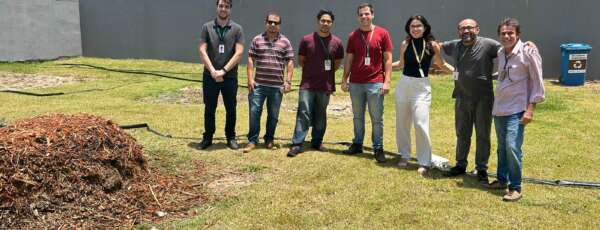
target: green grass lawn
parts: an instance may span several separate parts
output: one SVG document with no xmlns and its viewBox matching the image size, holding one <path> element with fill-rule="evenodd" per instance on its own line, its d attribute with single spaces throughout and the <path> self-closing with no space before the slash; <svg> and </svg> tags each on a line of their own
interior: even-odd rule
<svg viewBox="0 0 600 230">
<path fill-rule="evenodd" d="M 438 171 L 425 178 L 418 176 L 415 166 L 404 169 L 395 168 L 395 117 L 393 93 L 385 98 L 385 150 L 390 152 L 388 163 L 381 165 L 375 163 L 370 152 L 357 156 L 346 156 L 339 153 L 347 147 L 333 143 L 352 140 L 352 116 L 330 117 L 325 138 L 327 152 L 306 152 L 291 160 L 285 156 L 295 121 L 294 108 L 297 102 L 297 90 L 285 95 L 276 135 L 281 148 L 272 152 L 260 148 L 249 154 L 228 150 L 221 140 L 207 151 L 198 151 L 188 146 L 199 139 L 168 139 L 140 130 L 129 131 L 144 148 L 151 165 L 173 174 L 189 169 L 190 161 L 199 160 L 206 162 L 211 177 L 220 182 L 211 187 L 216 199 L 197 209 L 199 214 L 194 218 L 157 224 L 162 228 L 183 229 L 209 228 L 224 229 L 380 229 L 385 228 L 406 229 L 495 228 L 558 229 L 569 228 L 594 229 L 600 225 L 600 190 L 524 184 L 524 198 L 516 203 L 506 203 L 500 200 L 504 192 L 481 189 L 472 177 L 443 178 Z M 42 89 L 27 90 L 35 92 L 72 92 L 95 89 L 105 89 L 53 97 L 34 97 L 0 92 L 0 117 L 9 123 L 15 120 L 50 113 L 90 113 L 110 119 L 120 124 L 149 123 L 153 128 L 178 137 L 200 138 L 203 127 L 203 106 L 198 103 L 180 104 L 146 100 L 168 94 L 177 94 L 178 90 L 185 87 L 200 88 L 201 83 L 172 79 L 167 77 L 201 80 L 201 65 L 175 62 L 147 60 L 118 60 L 87 58 L 76 58 L 42 63 L 0 63 L 0 72 L 5 72 L 67 76 L 89 79 L 83 82 Z M 563 87 L 546 80 L 546 101 L 537 107 L 533 123 L 527 126 L 524 147 L 524 177 L 544 179 L 562 179 L 600 182 L 600 85 L 591 84 L 581 87 Z M 454 161 L 455 143 L 453 101 L 451 94 L 453 83 L 449 76 L 432 76 L 433 97 L 430 126 L 434 153 Z M 240 144 L 245 145 L 248 126 L 248 103 L 242 96 L 238 103 L 237 132 Z M 224 137 L 224 107 L 219 106 L 216 137 Z M 490 159 L 490 171 L 496 171 L 495 137 L 492 133 L 492 155 Z M 349 95 L 338 89 L 332 100 L 349 103 Z M 106 69 L 61 65 L 66 63 L 95 65 Z M 245 85 L 245 68 L 240 68 L 240 85 Z M 469 158 L 469 170 L 473 169 L 474 153 L 473 148 Z M 367 128 L 366 145 L 370 147 L 370 128 Z M 296 86 L 301 73 L 297 70 L 294 76 Z M 147 223 L 138 227 L 147 229 L 154 224 Z M 136 74 L 131 71 L 142 71 L 152 74 Z M 240 88 L 240 94 L 246 95 L 246 88 Z M 401 74 L 394 72 L 394 83 Z M 266 114 L 263 114 L 262 133 Z"/>
</svg>

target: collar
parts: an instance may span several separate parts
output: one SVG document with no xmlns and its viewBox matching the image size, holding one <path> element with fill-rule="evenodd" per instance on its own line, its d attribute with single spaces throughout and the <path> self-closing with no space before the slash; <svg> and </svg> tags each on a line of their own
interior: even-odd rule
<svg viewBox="0 0 600 230">
<path fill-rule="evenodd" d="M 265 32 L 264 31 L 261 35 L 264 39 L 268 41 L 267 33 Z M 272 42 L 274 42 L 280 39 L 282 35 L 280 34 L 282 33 L 278 33 L 274 41 Z"/>
<path fill-rule="evenodd" d="M 216 17 L 213 22 L 214 23 L 213 28 L 221 27 L 222 28 L 230 28 L 231 26 L 231 19 L 228 19 L 227 22 L 224 27 L 222 27 L 218 24 L 217 19 Z"/>
<path fill-rule="evenodd" d="M 519 39 L 517 42 L 509 55 L 506 55 L 505 50 L 506 50 L 505 47 L 503 47 L 500 49 L 500 53 L 505 56 L 507 57 L 510 56 L 517 55 L 521 52 L 524 47 L 524 43 Z"/>
<path fill-rule="evenodd" d="M 314 32 L 314 36 L 318 37 L 322 39 L 330 39 L 328 38 L 332 37 L 332 33 L 328 33 L 330 34 L 326 37 L 322 37 L 318 34 L 320 33 L 316 31 Z"/>
</svg>

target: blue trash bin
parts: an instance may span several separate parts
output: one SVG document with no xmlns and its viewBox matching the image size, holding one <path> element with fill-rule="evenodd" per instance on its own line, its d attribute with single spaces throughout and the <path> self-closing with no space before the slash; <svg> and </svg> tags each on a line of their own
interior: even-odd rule
<svg viewBox="0 0 600 230">
<path fill-rule="evenodd" d="M 560 83 L 564 85 L 573 86 L 579 86 L 584 84 L 586 76 L 586 70 L 588 66 L 588 57 L 592 48 L 589 44 L 573 43 L 561 44 L 561 75 L 559 79 Z"/>
</svg>

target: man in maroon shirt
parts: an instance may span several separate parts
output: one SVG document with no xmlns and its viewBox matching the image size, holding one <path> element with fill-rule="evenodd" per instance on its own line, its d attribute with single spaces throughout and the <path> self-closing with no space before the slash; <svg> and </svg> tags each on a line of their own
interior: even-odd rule
<svg viewBox="0 0 600 230">
<path fill-rule="evenodd" d="M 360 25 L 358 29 L 350 33 L 347 46 L 346 62 L 344 70 L 343 82 L 341 86 L 344 91 L 350 91 L 353 113 L 354 137 L 353 142 L 349 149 L 343 152 L 346 154 L 355 154 L 362 153 L 365 128 L 365 110 L 368 105 L 372 126 L 372 138 L 374 153 L 377 162 L 381 163 L 385 162 L 385 155 L 383 149 L 383 107 L 384 95 L 388 93 L 390 88 L 392 65 L 392 51 L 393 47 L 391 38 L 387 30 L 372 23 L 372 19 L 374 18 L 373 7 L 367 3 L 359 4 L 357 11 Z"/>
<path fill-rule="evenodd" d="M 326 110 L 329 103 L 330 94 L 335 91 L 335 71 L 340 67 L 344 54 L 344 50 L 341 40 L 330 32 L 332 26 L 335 18 L 332 12 L 328 10 L 320 10 L 317 16 L 317 22 L 318 30 L 303 37 L 300 43 L 298 59 L 299 64 L 302 68 L 302 78 L 300 87 L 298 108 L 295 128 L 292 140 L 292 146 L 287 155 L 289 157 L 293 157 L 302 151 L 302 145 L 308 132 L 309 127 L 312 126 L 312 135 L 311 148 L 321 151 L 321 146 L 326 127 Z"/>
</svg>

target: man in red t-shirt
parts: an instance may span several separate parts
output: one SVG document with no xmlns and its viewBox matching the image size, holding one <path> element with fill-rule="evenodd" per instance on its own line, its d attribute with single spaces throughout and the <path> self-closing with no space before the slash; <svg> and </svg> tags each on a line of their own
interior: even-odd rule
<svg viewBox="0 0 600 230">
<path fill-rule="evenodd" d="M 302 68 L 302 78 L 300 87 L 298 108 L 295 128 L 292 140 L 292 146 L 286 156 L 293 157 L 302 151 L 302 145 L 308 133 L 309 126 L 312 126 L 312 133 L 311 148 L 318 150 L 322 149 L 321 145 L 326 128 L 326 123 L 327 119 L 326 112 L 330 96 L 335 90 L 335 71 L 340 67 L 344 54 L 343 44 L 337 36 L 331 34 L 330 30 L 333 24 L 335 18 L 332 12 L 328 10 L 320 10 L 317 16 L 317 31 L 304 36 L 300 43 L 298 59 L 298 63 Z"/>
<path fill-rule="evenodd" d="M 343 91 L 350 91 L 352 103 L 353 113 L 354 137 L 353 142 L 349 149 L 344 151 L 345 154 L 355 154 L 362 153 L 365 128 L 365 111 L 367 105 L 368 107 L 372 125 L 372 139 L 375 158 L 379 163 L 385 162 L 385 155 L 383 149 L 383 107 L 384 95 L 388 93 L 390 88 L 392 65 L 392 51 L 393 47 L 391 38 L 387 30 L 372 23 L 374 17 L 372 4 L 364 3 L 358 6 L 357 12 L 360 25 L 358 29 L 350 33 L 347 45 L 347 50 L 342 87 Z"/>
</svg>

